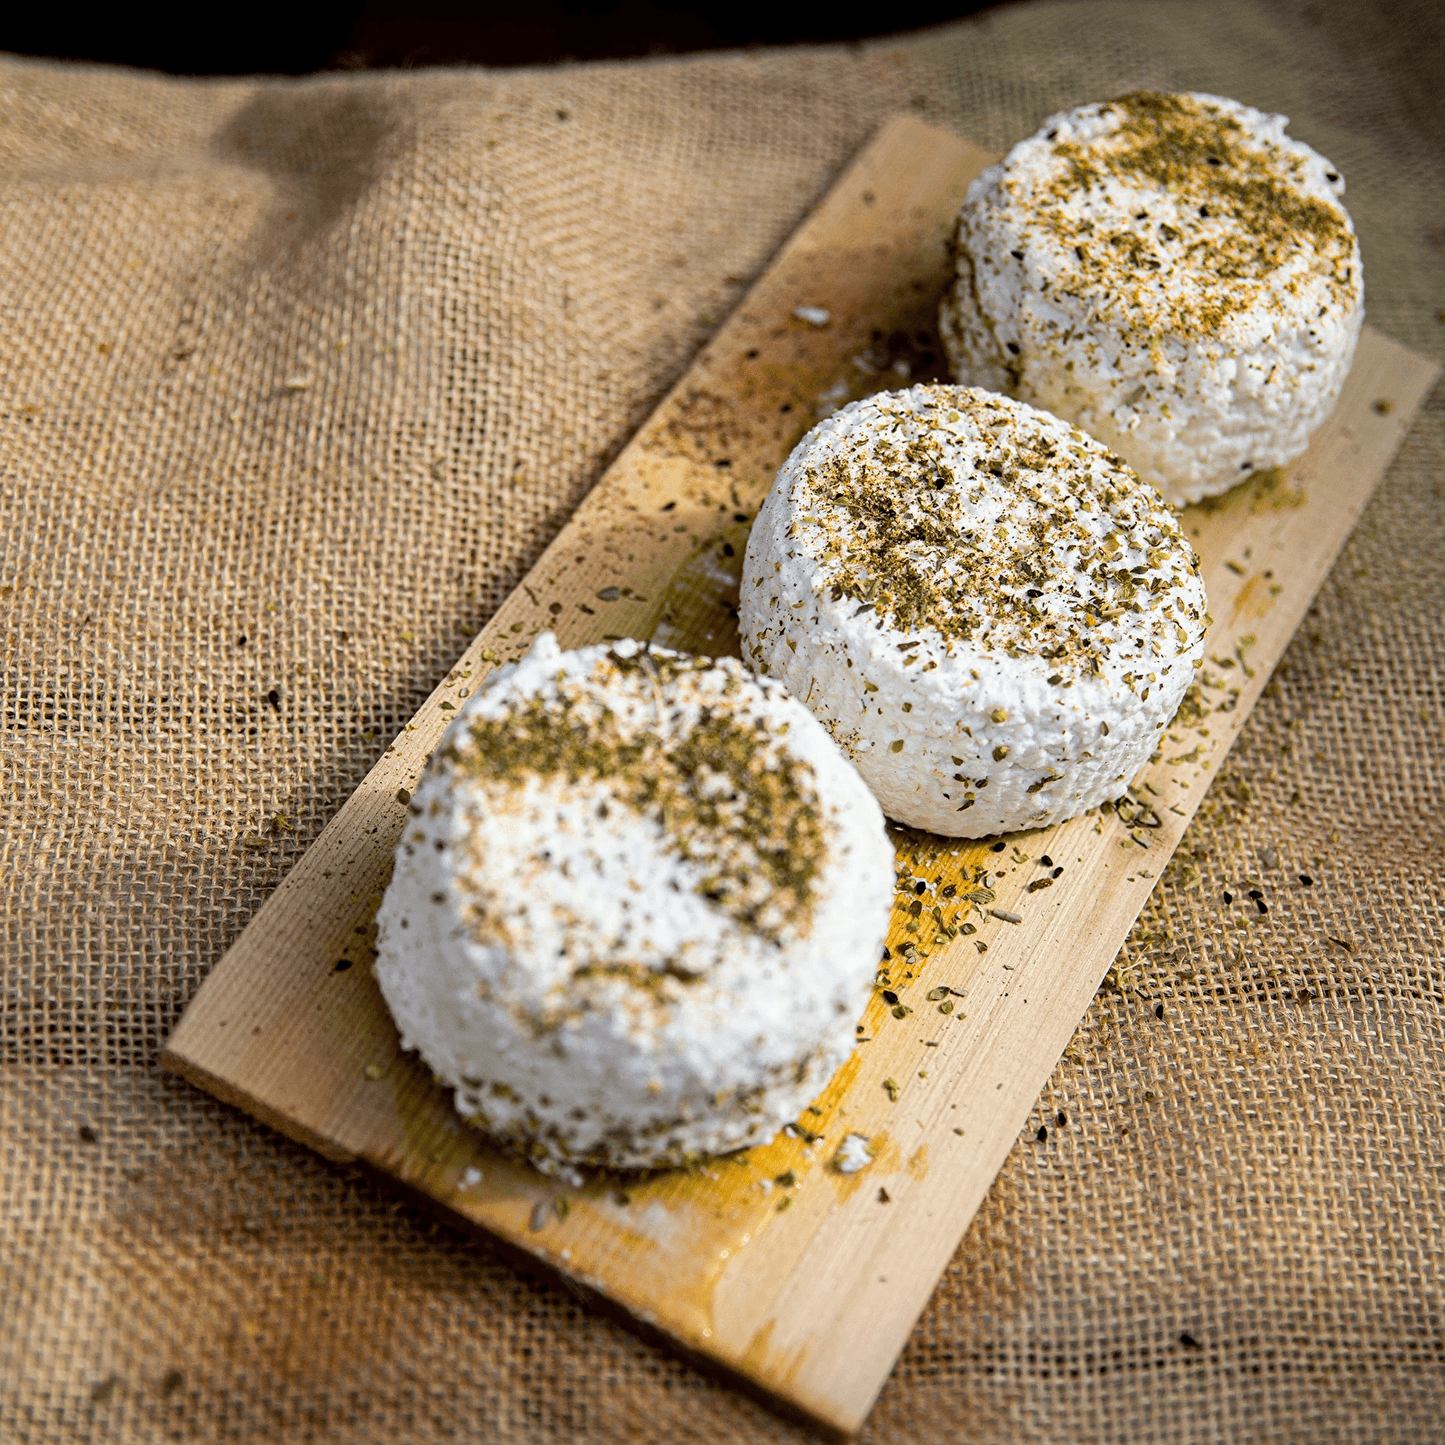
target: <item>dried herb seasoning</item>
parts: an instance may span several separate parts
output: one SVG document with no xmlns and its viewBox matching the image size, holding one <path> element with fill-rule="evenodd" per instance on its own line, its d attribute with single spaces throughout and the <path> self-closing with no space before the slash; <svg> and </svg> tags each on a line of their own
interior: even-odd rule
<svg viewBox="0 0 1445 1445">
<path fill-rule="evenodd" d="M 1152 635 L 1150 645 L 1172 655 L 1204 613 L 1177 595 L 1197 564 L 1172 512 L 1118 458 L 1078 432 L 1038 434 L 1008 399 L 946 387 L 922 387 L 907 393 L 907 403 L 875 398 L 881 422 L 818 465 L 805 467 L 794 484 L 795 532 L 819 561 L 819 579 L 837 601 L 851 599 L 879 625 L 914 635 L 899 649 L 913 655 L 925 630 L 946 648 L 960 641 L 1012 656 L 1039 655 L 1053 662 L 1060 685 L 1100 671 L 1103 656 L 1126 636 L 1125 613 L 1128 636 Z M 968 470 L 958 460 L 965 447 L 978 453 Z"/>
<path fill-rule="evenodd" d="M 1352 234 L 1343 207 L 1305 193 L 1305 162 L 1294 153 L 1264 147 L 1219 105 L 1188 95 L 1140 91 L 1113 98 L 1101 111 L 1119 120 L 1111 134 L 1080 143 L 1062 139 L 1054 145 L 1055 171 L 1035 205 L 1062 249 L 1072 248 L 1077 263 L 1069 290 L 1102 313 L 1125 309 L 1141 334 L 1209 338 L 1217 335 L 1230 316 L 1252 306 L 1290 260 L 1303 254 L 1329 280 L 1335 304 L 1354 306 L 1360 284 Z M 1079 193 L 1104 192 L 1121 185 L 1168 195 L 1174 224 L 1151 225 L 1146 211 L 1131 224 L 1105 234 L 1074 203 Z M 1213 279 L 1214 285 L 1177 290 L 1150 283 L 1179 263 Z"/>
<path fill-rule="evenodd" d="M 657 821 L 679 854 L 700 863 L 704 876 L 697 890 L 745 927 L 776 943 L 787 933 L 806 934 L 810 925 L 816 881 L 826 855 L 827 839 L 812 770 L 731 696 L 727 677 L 700 705 L 696 722 L 680 740 L 669 735 L 669 722 L 689 689 L 687 679 L 720 668 L 715 659 L 661 656 L 645 651 L 624 657 L 613 649 L 595 663 L 589 680 L 558 678 L 504 718 L 473 717 L 464 736 L 439 752 L 433 765 L 450 764 L 463 776 L 517 783 L 529 776 L 603 779 L 619 802 Z M 626 693 L 642 705 L 625 719 L 621 705 L 606 708 L 595 697 L 599 686 Z"/>
</svg>

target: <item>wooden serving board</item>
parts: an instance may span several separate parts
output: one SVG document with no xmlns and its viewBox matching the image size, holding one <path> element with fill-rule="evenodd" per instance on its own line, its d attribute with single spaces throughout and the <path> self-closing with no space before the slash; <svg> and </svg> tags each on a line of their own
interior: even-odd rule
<svg viewBox="0 0 1445 1445">
<path fill-rule="evenodd" d="M 1436 367 L 1367 330 L 1338 410 L 1301 461 L 1185 514 L 1188 532 L 1201 554 L 1215 622 L 1200 692 L 1132 791 L 1136 804 L 1010 839 L 1003 849 L 898 832 L 899 868 L 958 889 L 945 912 L 910 914 L 906 884 L 891 924 L 889 975 L 863 1018 L 865 1040 L 801 1121 L 770 1144 L 693 1170 L 564 1186 L 503 1155 L 457 1119 L 448 1097 L 414 1055 L 404 1055 L 370 970 L 375 917 L 412 787 L 450 716 L 496 662 L 514 658 L 546 627 L 568 648 L 626 634 L 712 654 L 736 650 L 736 586 L 748 525 L 789 449 L 829 406 L 876 389 L 942 376 L 933 320 L 945 277 L 945 236 L 968 181 L 992 158 L 953 135 L 905 119 L 890 123 L 857 159 L 604 477 L 560 535 L 255 918 L 194 998 L 162 1055 L 167 1067 L 336 1160 L 358 1160 L 536 1259 L 684 1349 L 833 1433 L 856 1431 L 1212 777 L 1432 383 Z M 861 1173 L 841 1174 L 829 1162 L 845 1133 L 866 1135 L 875 1157 Z M 997 896 L 969 906 L 961 894 L 987 884 Z"/>
</svg>

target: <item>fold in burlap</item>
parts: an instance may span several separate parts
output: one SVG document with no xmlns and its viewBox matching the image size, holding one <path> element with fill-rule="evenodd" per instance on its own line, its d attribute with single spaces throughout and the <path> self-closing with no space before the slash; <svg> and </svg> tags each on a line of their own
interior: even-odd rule
<svg viewBox="0 0 1445 1445">
<path fill-rule="evenodd" d="M 331 1166 L 155 1069 L 157 1048 L 206 973 L 880 117 L 909 106 L 997 148 L 1032 130 L 1050 109 L 1141 86 L 1205 88 L 1278 110 L 1344 171 L 1365 250 L 1370 321 L 1418 350 L 1445 353 L 1445 234 L 1440 22 L 1426 5 L 1034 4 L 887 44 L 529 72 L 436 71 L 217 84 L 14 61 L 0 65 L 1 508 L 3 1027 L 0 1438 L 7 1440 L 798 1440 L 804 1433 L 490 1257 L 483 1243 L 429 1222 L 346 1168 Z M 1442 615 L 1445 611 L 1445 400 L 1438 391 L 1415 427 L 1143 919 L 916 1329 L 866 1432 L 876 1441 L 1438 1440 L 1445 1393 L 1442 1303 Z M 1254 877 L 1272 911 L 1223 905 L 1221 891 Z"/>
</svg>

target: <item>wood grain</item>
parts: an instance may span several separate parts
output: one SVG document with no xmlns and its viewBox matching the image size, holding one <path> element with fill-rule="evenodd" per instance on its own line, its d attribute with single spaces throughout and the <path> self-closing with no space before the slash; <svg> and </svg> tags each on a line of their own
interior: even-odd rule
<svg viewBox="0 0 1445 1445">
<path fill-rule="evenodd" d="M 944 237 L 966 184 L 991 158 L 959 138 L 906 119 L 891 123 L 858 158 L 623 453 L 528 576 L 261 910 L 194 998 L 163 1054 L 164 1065 L 335 1160 L 359 1160 L 599 1294 L 632 1317 L 833 1433 L 856 1430 L 1198 803 L 1435 377 L 1434 366 L 1368 330 L 1338 409 L 1301 461 L 1186 513 L 1216 616 L 1196 705 L 1134 785 L 1125 808 L 1012 838 L 1002 851 L 898 831 L 899 869 L 967 891 L 985 870 L 1004 921 L 982 906 L 911 917 L 905 892 L 890 929 L 889 983 L 905 1011 L 875 995 L 858 1050 L 795 1127 L 767 1146 L 691 1171 L 563 1186 L 502 1155 L 457 1119 L 447 1097 L 413 1055 L 403 1055 L 370 971 L 375 916 L 405 816 L 405 801 L 450 715 L 496 662 L 517 656 L 548 626 L 567 648 L 627 634 L 712 653 L 736 651 L 736 580 L 749 523 L 788 450 L 828 406 L 882 387 L 940 375 L 933 320 L 945 273 Z M 828 1165 L 845 1134 L 864 1134 L 875 1153 L 866 1170 L 846 1176 Z M 1064 872 L 1030 893 L 1044 853 Z M 824 326 L 796 316 L 799 306 L 827 309 Z M 948 984 L 951 1013 L 926 994 Z"/>
</svg>

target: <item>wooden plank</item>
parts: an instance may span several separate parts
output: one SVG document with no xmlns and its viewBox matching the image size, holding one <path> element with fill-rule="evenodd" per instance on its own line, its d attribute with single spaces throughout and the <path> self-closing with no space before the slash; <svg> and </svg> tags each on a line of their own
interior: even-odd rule
<svg viewBox="0 0 1445 1445">
<path fill-rule="evenodd" d="M 881 387 L 940 375 L 932 321 L 945 276 L 944 238 L 965 185 L 991 158 L 959 138 L 908 119 L 892 122 L 865 150 L 634 439 L 531 572 L 262 909 L 194 998 L 163 1054 L 164 1065 L 334 1159 L 356 1159 L 601 1295 L 631 1317 L 833 1433 L 856 1430 L 1207 786 L 1434 379 L 1435 366 L 1367 330 L 1339 408 L 1298 463 L 1185 513 L 1216 614 L 1197 717 L 1174 732 L 1133 791 L 1155 809 L 1131 829 L 1126 814 L 1097 815 L 1012 839 L 1003 852 L 899 831 L 899 864 L 948 883 L 987 869 L 1001 909 L 1019 914 L 1018 925 L 976 911 L 973 934 L 949 937 L 899 908 L 890 927 L 891 983 L 912 1012 L 900 1018 L 877 996 L 863 1019 L 866 1040 L 789 1135 L 701 1170 L 563 1186 L 504 1156 L 456 1118 L 448 1097 L 413 1056 L 403 1055 L 370 971 L 375 917 L 410 790 L 452 711 L 496 662 L 516 656 L 547 626 L 569 647 L 627 634 L 712 653 L 736 651 L 736 582 L 748 525 L 785 454 L 825 407 Z M 864 1172 L 842 1176 L 827 1165 L 842 1136 L 865 1134 L 877 1153 Z M 1026 893 L 1044 853 L 1065 869 L 1049 889 Z M 946 1015 L 925 994 L 944 982 L 967 993 Z M 800 305 L 828 310 L 823 327 L 794 315 Z"/>
</svg>

